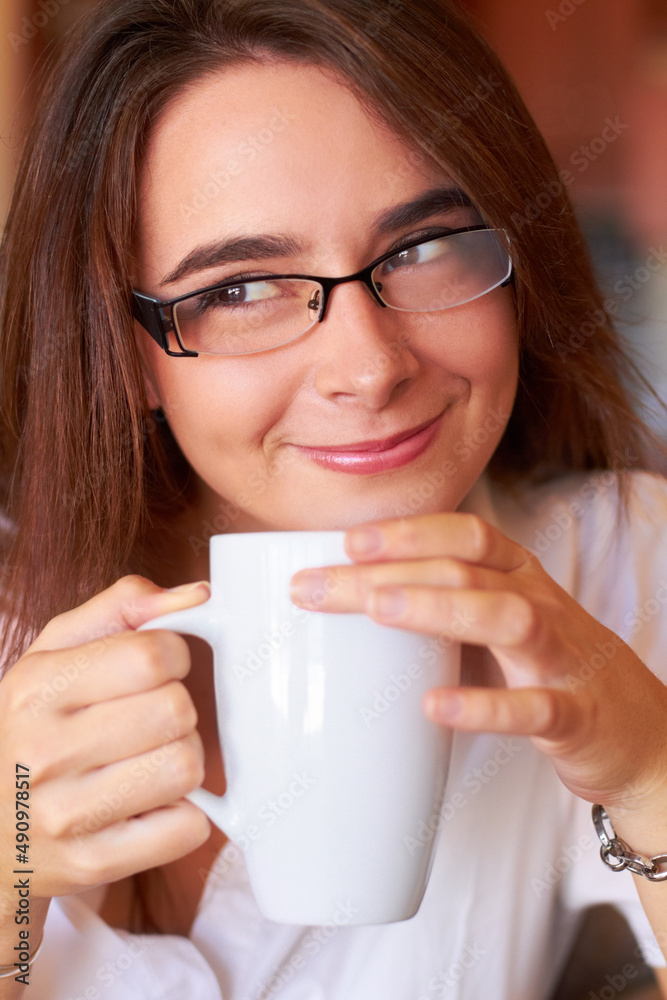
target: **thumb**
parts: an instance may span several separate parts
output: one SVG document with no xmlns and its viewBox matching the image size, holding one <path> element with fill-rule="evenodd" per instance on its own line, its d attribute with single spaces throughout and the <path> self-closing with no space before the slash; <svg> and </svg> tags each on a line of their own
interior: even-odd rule
<svg viewBox="0 0 667 1000">
<path fill-rule="evenodd" d="M 188 584 L 168 590 L 160 587 L 144 577 L 132 575 L 120 579 L 110 587 L 79 606 L 52 619 L 29 648 L 28 652 L 72 647 L 123 631 L 134 630 L 154 617 L 200 604 L 210 598 L 210 584 L 206 581 Z"/>
</svg>

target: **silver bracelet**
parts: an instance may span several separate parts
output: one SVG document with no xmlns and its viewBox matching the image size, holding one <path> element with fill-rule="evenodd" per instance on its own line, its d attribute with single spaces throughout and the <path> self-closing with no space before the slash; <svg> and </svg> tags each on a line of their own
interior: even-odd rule
<svg viewBox="0 0 667 1000">
<path fill-rule="evenodd" d="M 601 843 L 600 855 L 604 863 L 614 871 L 621 871 L 627 868 L 634 873 L 654 882 L 659 882 L 667 880 L 667 868 L 661 872 L 660 866 L 667 866 L 667 854 L 661 854 L 650 858 L 634 853 L 622 839 L 618 838 L 611 822 L 604 808 L 597 804 L 592 806 L 592 817 L 596 832 Z M 604 825 L 606 819 L 609 823 L 611 830 L 611 837 L 607 832 Z"/>
<path fill-rule="evenodd" d="M 0 978 L 8 978 L 12 976 L 17 976 L 21 974 L 20 970 L 17 964 L 14 964 L 10 966 L 0 966 Z M 30 968 L 34 962 L 41 947 L 43 942 L 43 936 L 39 944 L 31 956 L 27 963 L 28 968 Z"/>
</svg>

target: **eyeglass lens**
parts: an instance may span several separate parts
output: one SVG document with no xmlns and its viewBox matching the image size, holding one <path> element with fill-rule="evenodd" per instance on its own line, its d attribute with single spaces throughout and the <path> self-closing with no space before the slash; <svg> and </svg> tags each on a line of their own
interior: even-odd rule
<svg viewBox="0 0 667 1000">
<path fill-rule="evenodd" d="M 174 320 L 182 347 L 196 352 L 229 355 L 257 352 L 279 346 L 300 336 L 318 321 L 324 291 L 316 281 L 292 278 L 267 278 L 246 281 L 226 288 L 209 290 L 183 300 L 174 306 Z M 477 230 L 430 240 L 397 253 L 373 269 L 372 278 L 381 299 L 391 308 L 413 312 L 428 312 L 442 310 L 471 301 L 503 283 L 511 273 L 511 264 L 504 236 L 493 230 Z"/>
</svg>

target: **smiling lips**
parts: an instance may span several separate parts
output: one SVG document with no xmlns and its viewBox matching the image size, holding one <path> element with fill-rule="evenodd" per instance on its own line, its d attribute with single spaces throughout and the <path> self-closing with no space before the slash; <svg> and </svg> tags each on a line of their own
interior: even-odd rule
<svg viewBox="0 0 667 1000">
<path fill-rule="evenodd" d="M 407 464 L 423 453 L 437 435 L 440 426 L 441 415 L 417 427 L 385 439 L 323 448 L 319 447 L 296 446 L 300 452 L 318 464 L 329 469 L 352 474 L 370 474 L 394 469 Z"/>
</svg>

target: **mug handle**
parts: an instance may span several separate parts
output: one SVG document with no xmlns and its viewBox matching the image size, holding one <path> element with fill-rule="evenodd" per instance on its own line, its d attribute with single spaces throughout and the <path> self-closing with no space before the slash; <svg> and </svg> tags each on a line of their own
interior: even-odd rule
<svg viewBox="0 0 667 1000">
<path fill-rule="evenodd" d="M 203 638 L 209 645 L 214 646 L 216 631 L 216 617 L 210 599 L 205 603 L 189 608 L 163 615 L 144 623 L 138 627 L 137 631 L 156 629 L 166 629 Z M 211 821 L 231 839 L 238 841 L 246 824 L 240 810 L 230 797 L 229 789 L 223 796 L 218 796 L 200 787 L 184 796 L 201 809 Z"/>
</svg>

